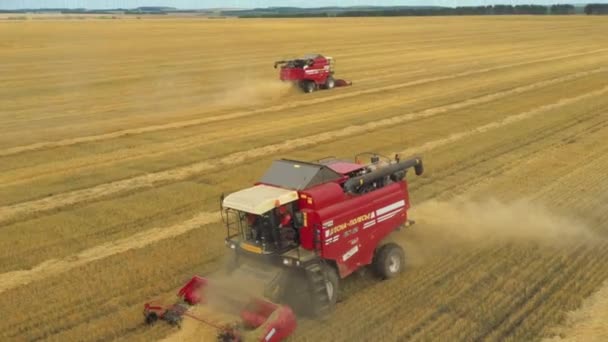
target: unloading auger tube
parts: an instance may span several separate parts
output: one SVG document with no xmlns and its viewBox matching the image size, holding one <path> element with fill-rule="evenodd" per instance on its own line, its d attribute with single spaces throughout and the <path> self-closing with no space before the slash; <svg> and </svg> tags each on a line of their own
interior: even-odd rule
<svg viewBox="0 0 608 342">
<path fill-rule="evenodd" d="M 344 187 L 345 190 L 350 193 L 355 193 L 360 188 L 365 185 L 381 179 L 390 175 L 392 181 L 398 181 L 403 179 L 408 168 L 414 167 L 416 176 L 420 176 L 423 172 L 423 166 L 422 159 L 418 157 L 399 162 L 383 167 L 364 175 L 352 178 L 345 182 Z"/>
</svg>

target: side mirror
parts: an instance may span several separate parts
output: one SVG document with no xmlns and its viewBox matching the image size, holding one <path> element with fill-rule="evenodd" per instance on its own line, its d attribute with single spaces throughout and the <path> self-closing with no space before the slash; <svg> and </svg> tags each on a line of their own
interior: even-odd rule
<svg viewBox="0 0 608 342">
<path fill-rule="evenodd" d="M 220 204 L 219 202 L 220 208 L 220 214 L 222 221 L 222 222 L 226 223 L 227 221 L 227 217 L 224 217 L 223 200 L 224 202 L 224 193 L 222 193 L 220 197 Z"/>
</svg>

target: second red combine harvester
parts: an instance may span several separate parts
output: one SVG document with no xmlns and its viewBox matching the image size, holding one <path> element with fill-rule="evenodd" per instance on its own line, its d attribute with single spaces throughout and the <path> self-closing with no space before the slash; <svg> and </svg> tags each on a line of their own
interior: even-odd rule
<svg viewBox="0 0 608 342">
<path fill-rule="evenodd" d="M 318 54 L 310 54 L 298 59 L 277 61 L 273 64 L 275 69 L 280 66 L 280 79 L 283 81 L 292 82 L 300 87 L 305 93 L 310 93 L 318 89 L 330 89 L 337 87 L 349 86 L 353 83 L 340 79 L 334 79 L 334 73 L 335 61 L 332 57 L 328 57 Z"/>
<path fill-rule="evenodd" d="M 312 163 L 292 160 L 277 160 L 255 186 L 231 194 L 222 199 L 222 211 L 227 230 L 226 245 L 234 251 L 233 271 L 258 272 L 258 277 L 267 282 L 265 296 L 275 302 L 287 304 L 297 312 L 319 317 L 326 316 L 333 308 L 337 299 L 340 279 L 350 275 L 364 266 L 371 265 L 381 278 L 392 278 L 402 270 L 404 263 L 404 252 L 401 246 L 389 240 L 391 233 L 414 222 L 408 219 L 407 211 L 410 206 L 406 176 L 407 169 L 414 168 L 416 175 L 423 174 L 423 162 L 417 157 L 402 161 L 397 155 L 394 160 L 372 154 L 371 162 L 366 164 L 355 162 L 344 161 L 331 158 Z"/>
</svg>

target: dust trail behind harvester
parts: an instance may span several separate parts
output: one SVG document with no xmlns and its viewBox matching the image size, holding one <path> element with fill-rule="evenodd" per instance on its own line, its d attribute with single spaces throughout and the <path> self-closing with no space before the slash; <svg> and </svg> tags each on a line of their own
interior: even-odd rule
<svg viewBox="0 0 608 342">
<path fill-rule="evenodd" d="M 540 204 L 526 200 L 520 200 L 507 203 L 493 199 L 481 200 L 457 199 L 450 201 L 440 201 L 432 200 L 413 207 L 409 215 L 418 222 L 407 234 L 403 234 L 403 241 L 400 241 L 408 252 L 408 259 L 412 264 L 423 263 L 427 258 L 468 248 L 496 245 L 502 243 L 535 243 L 542 248 L 558 248 L 562 246 L 583 243 L 594 244 L 602 239 L 579 220 L 555 212 Z"/>
<path fill-rule="evenodd" d="M 278 80 L 250 79 L 244 79 L 233 83 L 221 86 L 224 90 L 214 97 L 212 104 L 223 107 L 228 106 L 230 107 L 244 105 L 257 105 L 278 100 L 285 96 L 296 91 L 291 84 L 282 82 Z"/>
</svg>

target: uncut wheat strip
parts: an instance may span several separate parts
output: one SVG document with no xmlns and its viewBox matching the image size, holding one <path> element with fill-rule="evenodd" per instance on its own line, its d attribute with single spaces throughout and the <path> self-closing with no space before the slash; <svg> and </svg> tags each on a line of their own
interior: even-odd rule
<svg viewBox="0 0 608 342">
<path fill-rule="evenodd" d="M 583 341 L 604 340 L 608 340 L 608 328 L 605 322 L 605 318 L 608 314 L 608 281 L 605 281 L 603 285 L 593 294 L 589 297 L 585 299 L 581 307 L 575 311 L 569 312 L 565 323 L 556 328 L 560 334 L 551 338 L 545 338 L 542 342 L 556 342 L 560 341 L 567 342 Z"/>
<path fill-rule="evenodd" d="M 484 59 L 490 59 L 500 57 L 501 60 L 517 59 L 523 57 L 529 56 L 534 56 L 541 51 L 545 55 L 553 55 L 557 53 L 552 44 L 541 49 L 528 50 L 527 53 L 517 52 L 507 49 L 493 49 L 491 54 L 484 54 Z M 476 68 L 480 67 L 478 60 L 478 56 L 473 58 L 465 53 L 458 53 L 460 54 L 451 55 L 451 59 L 458 62 L 449 64 L 449 69 L 470 68 Z M 386 74 L 392 79 L 394 76 L 419 74 L 429 69 L 425 68 L 417 70 L 409 69 L 405 72 L 396 71 L 386 65 L 395 64 L 395 60 L 387 59 L 376 67 L 381 68 L 385 68 L 393 71 Z M 377 71 L 374 76 L 366 77 L 357 77 L 357 84 L 363 84 L 363 82 L 374 80 L 381 83 L 387 81 L 387 77 L 378 76 Z M 28 123 L 32 120 L 44 120 L 48 118 L 48 114 L 38 118 L 28 118 Z M 381 51 L 373 50 L 373 52 L 366 52 L 366 54 L 372 54 L 385 53 L 386 51 Z M 0 120 L 0 125 L 8 125 L 11 121 Z M 52 117 L 56 118 L 61 117 L 67 117 L 63 114 L 53 114 Z M 419 57 L 416 63 L 423 61 L 430 57 Z M 401 53 L 405 53 L 412 48 L 408 48 L 406 51 L 399 50 Z M 196 91 L 196 96 L 200 97 L 200 91 Z M 563 41 L 561 44 L 562 48 L 556 50 L 563 51 Z M 47 99 L 43 102 L 47 103 L 51 99 Z M 15 122 L 23 121 L 16 118 Z M 112 108 L 106 108 L 103 110 L 109 110 Z M 350 59 L 353 55 L 349 54 Z M 403 63 L 403 60 L 398 61 Z M 86 111 L 91 113 L 91 110 Z"/>
<path fill-rule="evenodd" d="M 42 263 L 30 270 L 12 271 L 0 275 L 0 293 L 19 286 L 48 277 L 52 275 L 65 272 L 90 262 L 108 257 L 128 250 L 142 248 L 159 241 L 181 235 L 207 224 L 217 222 L 219 218 L 219 212 L 206 212 L 197 215 L 191 219 L 168 227 L 159 227 L 139 233 L 129 237 L 88 249 L 82 252 L 60 260 L 50 260 Z M 569 104 L 608 92 L 608 86 L 601 89 L 576 97 L 564 99 L 552 104 L 544 105 L 522 113 L 508 117 L 502 120 L 481 126 L 459 133 L 453 134 L 446 138 L 440 139 L 403 151 L 404 154 L 410 154 L 414 152 L 425 152 L 444 145 L 452 143 L 465 138 L 499 128 Z"/>
<path fill-rule="evenodd" d="M 470 136 L 496 129 L 516 122 L 521 121 L 541 113 L 556 109 L 586 99 L 601 95 L 608 92 L 608 86 L 602 88 L 579 96 L 563 99 L 553 103 L 540 106 L 530 110 L 514 115 L 509 116 L 503 119 L 479 126 L 470 130 L 452 134 L 445 138 L 432 141 L 430 141 L 418 147 L 411 148 L 401 152 L 402 154 L 407 155 L 417 153 L 422 153 L 438 147 L 443 146 Z"/>
<path fill-rule="evenodd" d="M 426 118 L 450 111 L 485 103 L 509 96 L 587 76 L 607 71 L 608 68 L 603 67 L 518 87 L 447 105 L 427 109 L 419 112 L 404 114 L 359 125 L 353 125 L 341 129 L 289 140 L 279 143 L 234 153 L 222 158 L 197 163 L 187 166 L 154 173 L 147 174 L 123 180 L 103 184 L 89 188 L 63 193 L 36 200 L 0 207 L 0 225 L 10 222 L 20 216 L 34 214 L 57 209 L 106 197 L 123 192 L 152 187 L 161 183 L 180 181 L 204 172 L 223 166 L 235 165 L 246 160 L 266 156 L 275 153 L 319 144 L 319 143 L 363 133 L 371 130 L 392 126 L 416 119 Z M 522 120 L 532 115 L 605 93 L 606 87 L 580 96 L 564 99 L 552 104 L 542 106 L 527 112 L 508 117 L 502 120 L 478 127 L 473 130 L 457 133 L 442 139 L 428 142 L 415 149 L 408 149 L 403 153 L 423 152 L 464 138 L 468 136 Z"/>
<path fill-rule="evenodd" d="M 109 242 L 90 248 L 72 256 L 62 259 L 54 259 L 46 261 L 29 270 L 12 271 L 4 274 L 0 277 L 0 293 L 12 288 L 29 283 L 29 282 L 45 278 L 51 275 L 64 272 L 91 262 L 133 249 L 143 248 L 153 243 L 166 239 L 184 234 L 192 230 L 211 223 L 217 222 L 219 218 L 219 213 L 201 213 L 186 221 L 166 227 L 158 227 L 135 234 L 129 237 L 114 241 Z"/>
<path fill-rule="evenodd" d="M 293 102 L 287 104 L 271 106 L 266 108 L 240 112 L 217 116 L 183 121 L 137 128 L 122 130 L 103 134 L 52 141 L 41 142 L 28 145 L 13 147 L 0 151 L 0 157 L 41 149 L 68 146 L 83 143 L 117 138 L 128 135 L 140 134 L 164 130 L 175 129 L 204 124 L 206 123 L 237 118 L 262 113 L 279 111 L 293 108 L 360 96 L 363 95 L 383 92 L 433 82 L 458 78 L 526 65 L 595 54 L 608 51 L 608 48 L 589 51 L 533 60 L 474 70 L 466 71 L 444 76 L 432 77 L 383 87 L 379 87 L 330 96 L 311 100 L 311 99 Z"/>
<path fill-rule="evenodd" d="M 178 152 L 193 148 L 198 148 L 227 141 L 234 138 L 230 135 L 220 136 L 212 132 L 213 137 L 203 134 L 187 134 L 177 139 L 144 144 L 130 148 L 122 148 L 105 153 L 87 155 L 68 160 L 61 163 L 52 162 L 46 163 L 40 163 L 23 167 L 11 168 L 0 173 L 0 187 L 11 187 L 26 184 L 37 178 L 45 178 L 62 174 L 76 174 L 82 171 L 93 170 L 97 169 L 100 165 L 160 157 L 174 152 Z M 347 113 L 361 115 L 370 110 L 376 111 L 382 108 L 395 105 L 393 100 L 377 104 L 373 107 L 365 108 L 358 112 L 347 106 L 338 112 L 332 112 L 332 115 L 321 120 L 328 120 L 341 113 Z M 258 135 L 276 130 L 275 126 L 269 126 L 262 129 L 247 128 L 247 133 L 239 134 L 240 138 L 249 138 L 254 135 Z M 204 159 L 218 158 L 215 154 Z M 310 124 L 309 120 L 303 120 L 302 124 Z M 388 116 L 392 115 L 389 111 Z"/>
<path fill-rule="evenodd" d="M 62 174 L 76 174 L 81 171 L 90 170 L 94 170 L 104 164 L 137 160 L 144 158 L 155 158 L 169 153 L 182 151 L 189 148 L 205 146 L 217 142 L 213 142 L 213 138 L 206 137 L 206 135 L 194 134 L 167 141 L 143 145 L 139 148 L 120 149 L 112 152 L 85 156 L 61 163 L 44 163 L 6 170 L 0 178 L 0 188 L 5 187 L 11 187 L 26 184 L 38 178 L 45 178 Z M 561 80 L 561 77 L 565 77 L 580 71 L 580 69 L 566 74 L 562 73 L 557 79 Z M 249 129 L 250 133 L 242 133 L 245 134 L 260 134 L 260 130 L 253 130 Z M 503 86 L 501 89 L 497 89 L 492 91 L 507 90 L 516 86 L 507 87 Z M 474 96 L 482 96 L 489 93 L 487 89 L 480 94 Z M 229 139 L 230 136 L 216 137 L 221 140 Z M 216 156 L 210 156 L 204 159 L 218 158 Z M 394 103 L 389 101 L 386 106 L 394 105 Z M 276 128 L 264 128 L 268 131 L 276 129 Z M 379 106 L 374 106 L 373 111 L 377 110 Z M 471 93 L 467 93 L 469 98 L 473 97 Z M 436 106 L 445 104 L 437 102 Z M 36 197 L 27 199 L 33 201 Z M 106 182 L 114 181 L 116 179 L 111 179 Z M 380 108 L 385 104 L 379 104 Z M 99 185 L 97 184 L 92 184 L 88 186 Z M 367 108 L 364 110 L 371 110 L 371 108 Z M 8 203 L 4 205 L 13 204 L 14 203 Z M 388 115 L 394 114 L 389 112 Z"/>
</svg>

